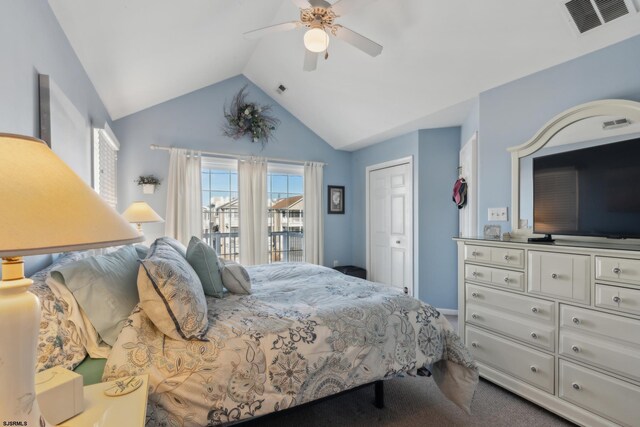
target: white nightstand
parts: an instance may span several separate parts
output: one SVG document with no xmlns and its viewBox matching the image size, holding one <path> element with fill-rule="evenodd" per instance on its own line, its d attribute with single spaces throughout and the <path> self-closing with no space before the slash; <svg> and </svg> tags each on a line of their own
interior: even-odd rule
<svg viewBox="0 0 640 427">
<path fill-rule="evenodd" d="M 112 427 L 144 427 L 146 415 L 148 390 L 148 375 L 142 375 L 143 384 L 136 390 L 126 395 L 115 397 L 109 397 L 104 394 L 104 390 L 110 386 L 113 382 L 100 383 L 84 387 L 84 411 L 72 418 L 60 424 L 61 427 L 85 427 L 89 426 Z"/>
</svg>

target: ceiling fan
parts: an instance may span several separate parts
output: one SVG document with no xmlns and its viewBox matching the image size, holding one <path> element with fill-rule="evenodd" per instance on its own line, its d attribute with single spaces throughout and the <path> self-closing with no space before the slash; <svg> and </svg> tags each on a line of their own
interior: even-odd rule
<svg viewBox="0 0 640 427">
<path fill-rule="evenodd" d="M 336 18 L 343 16 L 355 9 L 361 7 L 375 0 L 339 0 L 332 5 L 324 0 L 292 0 L 295 5 L 300 8 L 300 20 L 274 25 L 244 33 L 246 38 L 258 38 L 273 33 L 292 30 L 304 27 L 308 28 L 304 36 L 305 56 L 303 70 L 312 71 L 316 69 L 319 55 L 324 52 L 325 60 L 328 56 L 329 34 L 350 44 L 373 57 L 379 55 L 382 51 L 383 47 L 369 39 L 347 28 L 335 23 Z"/>
</svg>

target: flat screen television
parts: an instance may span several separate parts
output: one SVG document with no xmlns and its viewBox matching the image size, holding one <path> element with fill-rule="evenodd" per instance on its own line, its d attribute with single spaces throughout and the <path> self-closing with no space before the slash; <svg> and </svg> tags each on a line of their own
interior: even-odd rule
<svg viewBox="0 0 640 427">
<path fill-rule="evenodd" d="M 640 238 L 640 138 L 628 140 L 561 153 L 544 156 L 533 159 L 533 182 L 534 232 L 547 235 L 548 240 L 551 234 L 616 238 Z"/>
</svg>

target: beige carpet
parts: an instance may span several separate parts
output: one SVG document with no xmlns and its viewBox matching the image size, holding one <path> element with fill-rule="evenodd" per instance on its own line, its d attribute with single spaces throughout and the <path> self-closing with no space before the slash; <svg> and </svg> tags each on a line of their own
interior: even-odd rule
<svg viewBox="0 0 640 427">
<path fill-rule="evenodd" d="M 377 409 L 373 404 L 373 387 L 369 387 L 304 407 L 292 409 L 286 412 L 271 415 L 241 424 L 245 427 L 328 426 L 334 427 L 339 426 L 392 426 L 396 427 L 425 426 L 527 427 L 573 426 L 574 425 L 487 381 L 481 380 L 476 392 L 472 406 L 472 414 L 468 415 L 446 399 L 439 391 L 431 378 L 417 378 L 407 377 L 385 381 L 385 409 Z"/>
</svg>

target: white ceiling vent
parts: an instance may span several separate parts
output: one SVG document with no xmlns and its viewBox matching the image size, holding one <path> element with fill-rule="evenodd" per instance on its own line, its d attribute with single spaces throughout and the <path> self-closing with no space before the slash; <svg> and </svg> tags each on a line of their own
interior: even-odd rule
<svg viewBox="0 0 640 427">
<path fill-rule="evenodd" d="M 572 27 L 580 34 L 594 29 L 614 20 L 636 12 L 636 8 L 632 0 L 561 0 L 564 5 Z"/>
</svg>

